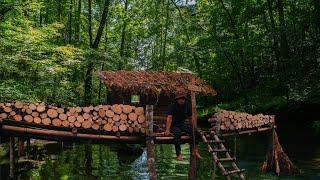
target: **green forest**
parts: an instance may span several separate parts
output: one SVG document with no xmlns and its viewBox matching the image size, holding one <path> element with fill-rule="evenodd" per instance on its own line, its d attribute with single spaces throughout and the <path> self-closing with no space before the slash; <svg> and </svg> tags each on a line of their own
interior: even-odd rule
<svg viewBox="0 0 320 180">
<path fill-rule="evenodd" d="M 290 135 L 294 134 L 301 141 L 303 133 L 312 132 L 317 138 L 320 133 L 320 0 L 314 0 L 107 0 L 0 0 L 0 102 L 20 101 L 25 102 L 43 102 L 57 106 L 82 106 L 106 104 L 107 90 L 96 75 L 100 71 L 155 71 L 188 72 L 195 74 L 204 80 L 218 92 L 216 97 L 197 96 L 197 107 L 200 124 L 219 109 L 252 113 L 275 114 L 280 131 L 279 137 L 290 143 L 283 146 L 289 149 L 289 157 L 298 151 L 292 143 Z M 43 167 L 57 168 L 53 171 L 44 169 L 31 171 L 35 177 L 42 173 L 54 173 L 61 166 L 51 162 Z M 62 155 L 57 161 L 60 165 L 76 151 L 74 145 L 73 149 Z M 288 129 L 293 120 L 296 127 L 304 127 L 301 137 L 297 136 L 299 129 Z M 319 159 L 311 166 L 314 174 L 319 172 Z M 97 173 L 108 167 L 109 161 L 101 160 L 101 167 Z M 238 152 L 245 157 L 251 152 L 245 148 Z M 255 146 L 254 143 L 240 142 L 240 147 Z M 260 144 L 258 148 L 264 158 L 264 146 Z M 297 163 L 307 170 L 303 173 L 308 175 L 308 166 Z M 163 174 L 173 174 L 164 167 Z M 293 159 L 303 159 L 299 153 Z M 309 151 L 319 146 L 309 146 Z M 255 174 L 250 177 L 265 178 Z M 100 154 L 111 154 L 102 151 L 100 146 Z M 172 154 L 170 149 L 163 154 Z M 260 165 L 254 164 L 257 172 Z M 318 156 L 313 152 L 313 159 Z M 208 163 L 201 165 L 208 168 Z M 164 152 L 162 146 L 157 148 Z M 52 175 L 53 180 L 58 178 Z M 97 152 L 97 146 L 93 146 Z"/>
<path fill-rule="evenodd" d="M 40 101 L 60 105 L 98 104 L 104 102 L 105 90 L 95 74 L 101 70 L 142 70 L 165 71 L 186 71 L 195 73 L 208 82 L 219 92 L 213 104 L 210 99 L 211 110 L 218 106 L 227 109 L 254 112 L 276 111 L 282 108 L 296 108 L 302 101 L 319 107 L 320 79 L 319 67 L 320 19 L 320 2 L 316 0 L 309 1 L 299 0 L 247 0 L 243 1 L 227 0 L 202 0 L 190 5 L 174 0 L 86 0 L 60 0 L 56 1 L 26 0 L 19 1 L 1 0 L 0 7 L 0 101 L 22 100 L 31 102 Z"/>
</svg>

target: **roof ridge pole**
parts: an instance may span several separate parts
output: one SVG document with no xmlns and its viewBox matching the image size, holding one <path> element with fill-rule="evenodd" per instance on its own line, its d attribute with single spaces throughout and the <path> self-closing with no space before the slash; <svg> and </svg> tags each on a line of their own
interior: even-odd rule
<svg viewBox="0 0 320 180">
<path fill-rule="evenodd" d="M 153 105 L 146 105 L 146 124 L 147 128 L 146 133 L 146 138 L 147 156 L 147 160 L 148 168 L 149 172 L 150 180 L 155 180 L 157 179 L 157 175 L 155 165 L 154 146 L 155 145 L 154 141 L 153 132 Z"/>
</svg>

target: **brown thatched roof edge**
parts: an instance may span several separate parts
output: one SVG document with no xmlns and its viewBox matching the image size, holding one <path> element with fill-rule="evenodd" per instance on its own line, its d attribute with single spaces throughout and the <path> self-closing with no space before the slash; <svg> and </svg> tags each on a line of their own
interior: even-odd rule
<svg viewBox="0 0 320 180">
<path fill-rule="evenodd" d="M 159 96 L 160 94 L 164 94 L 172 98 L 176 92 L 181 89 L 188 91 L 188 86 L 190 82 L 193 77 L 195 78 L 195 85 L 201 88 L 199 93 L 206 95 L 214 96 L 218 93 L 200 78 L 192 74 L 188 73 L 167 72 L 151 71 L 102 71 L 98 72 L 98 76 L 101 80 L 107 87 L 113 91 L 119 91 L 134 94 L 151 94 Z"/>
</svg>

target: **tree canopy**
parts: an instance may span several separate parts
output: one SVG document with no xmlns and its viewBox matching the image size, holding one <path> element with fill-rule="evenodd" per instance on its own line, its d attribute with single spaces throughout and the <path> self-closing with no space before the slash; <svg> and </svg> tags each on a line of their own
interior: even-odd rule
<svg viewBox="0 0 320 180">
<path fill-rule="evenodd" d="M 131 70 L 174 71 L 189 70 L 204 79 L 218 91 L 217 103 L 235 102 L 227 108 L 253 111 L 271 108 L 290 101 L 306 101 L 319 104 L 320 75 L 319 71 L 320 33 L 320 2 L 316 0 L 311 1 L 297 0 L 242 0 L 199 0 L 187 5 L 180 1 L 174 0 L 66 0 L 54 1 L 50 0 L 0 0 L 0 101 L 8 101 L 17 99 L 28 101 L 42 101 L 59 105 L 94 104 L 104 102 L 105 90 L 94 73 L 103 70 Z"/>
</svg>

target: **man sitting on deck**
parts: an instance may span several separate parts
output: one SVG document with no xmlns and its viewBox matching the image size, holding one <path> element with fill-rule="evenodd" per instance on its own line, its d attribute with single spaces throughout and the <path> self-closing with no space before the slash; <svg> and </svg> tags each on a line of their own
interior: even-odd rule
<svg viewBox="0 0 320 180">
<path fill-rule="evenodd" d="M 201 137 L 199 132 L 195 128 L 194 131 L 192 127 L 185 124 L 185 119 L 189 119 L 191 123 L 191 119 L 192 113 L 190 103 L 188 103 L 186 98 L 187 96 L 185 92 L 181 91 L 175 95 L 175 103 L 171 104 L 169 108 L 168 113 L 166 124 L 166 129 L 165 134 L 166 136 L 170 135 L 170 129 L 174 136 L 174 143 L 177 157 L 176 159 L 182 162 L 183 158 L 183 157 L 181 153 L 181 134 L 182 132 L 186 132 L 190 137 L 191 141 L 192 144 L 195 137 L 195 142 L 197 144 Z M 200 159 L 202 158 L 199 153 L 197 147 L 195 150 L 195 156 Z M 194 137 L 193 131 L 194 133 L 195 131 L 195 135 Z"/>
</svg>

